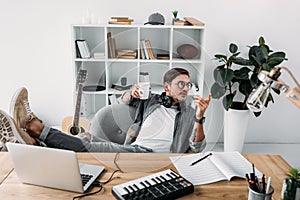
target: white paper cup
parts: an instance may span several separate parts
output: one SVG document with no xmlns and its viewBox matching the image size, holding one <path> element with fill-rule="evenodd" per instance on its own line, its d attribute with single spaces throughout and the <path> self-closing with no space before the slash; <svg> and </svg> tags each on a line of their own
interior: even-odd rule
<svg viewBox="0 0 300 200">
<path fill-rule="evenodd" d="M 139 98 L 142 99 L 147 99 L 149 98 L 150 88 L 150 83 L 148 82 L 141 82 L 140 84 L 139 82 L 140 89 L 139 89 L 141 97 Z"/>
</svg>

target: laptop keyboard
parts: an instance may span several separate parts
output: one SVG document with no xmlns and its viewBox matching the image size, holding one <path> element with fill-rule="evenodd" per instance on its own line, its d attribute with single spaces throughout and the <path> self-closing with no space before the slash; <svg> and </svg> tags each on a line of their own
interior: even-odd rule
<svg viewBox="0 0 300 200">
<path fill-rule="evenodd" d="M 81 175 L 83 186 L 85 186 L 88 181 L 89 183 L 89 181 L 93 176 L 94 175 L 86 174 L 81 174 Z"/>
</svg>

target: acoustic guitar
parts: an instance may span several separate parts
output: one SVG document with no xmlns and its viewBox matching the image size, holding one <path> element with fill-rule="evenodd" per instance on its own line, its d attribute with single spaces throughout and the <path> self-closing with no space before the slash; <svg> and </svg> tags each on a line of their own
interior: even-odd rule
<svg viewBox="0 0 300 200">
<path fill-rule="evenodd" d="M 88 131 L 90 126 L 90 122 L 87 118 L 81 117 L 79 116 L 80 110 L 81 100 L 83 87 L 83 83 L 85 82 L 87 75 L 87 70 L 80 70 L 77 76 L 77 81 L 78 85 L 77 96 L 76 101 L 75 112 L 73 117 L 71 116 L 64 118 L 62 122 L 62 131 L 69 134 L 76 135 L 80 133 Z"/>
</svg>

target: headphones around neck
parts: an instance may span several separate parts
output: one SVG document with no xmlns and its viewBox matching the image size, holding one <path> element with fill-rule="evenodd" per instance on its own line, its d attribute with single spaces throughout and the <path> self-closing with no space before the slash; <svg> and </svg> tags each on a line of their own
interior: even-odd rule
<svg viewBox="0 0 300 200">
<path fill-rule="evenodd" d="M 158 100 L 160 104 L 167 108 L 170 108 L 171 107 L 173 102 L 174 102 L 174 99 L 171 97 L 166 95 L 166 92 L 162 92 L 162 94 L 160 95 Z"/>
</svg>

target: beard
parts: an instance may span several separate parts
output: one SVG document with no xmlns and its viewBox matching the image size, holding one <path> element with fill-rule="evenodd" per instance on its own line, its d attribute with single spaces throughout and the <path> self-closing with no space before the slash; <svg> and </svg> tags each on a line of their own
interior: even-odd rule
<svg viewBox="0 0 300 200">
<path fill-rule="evenodd" d="M 187 92 L 184 91 L 180 92 L 177 96 L 177 101 L 180 102 L 184 102 L 186 100 L 187 96 Z"/>
</svg>

